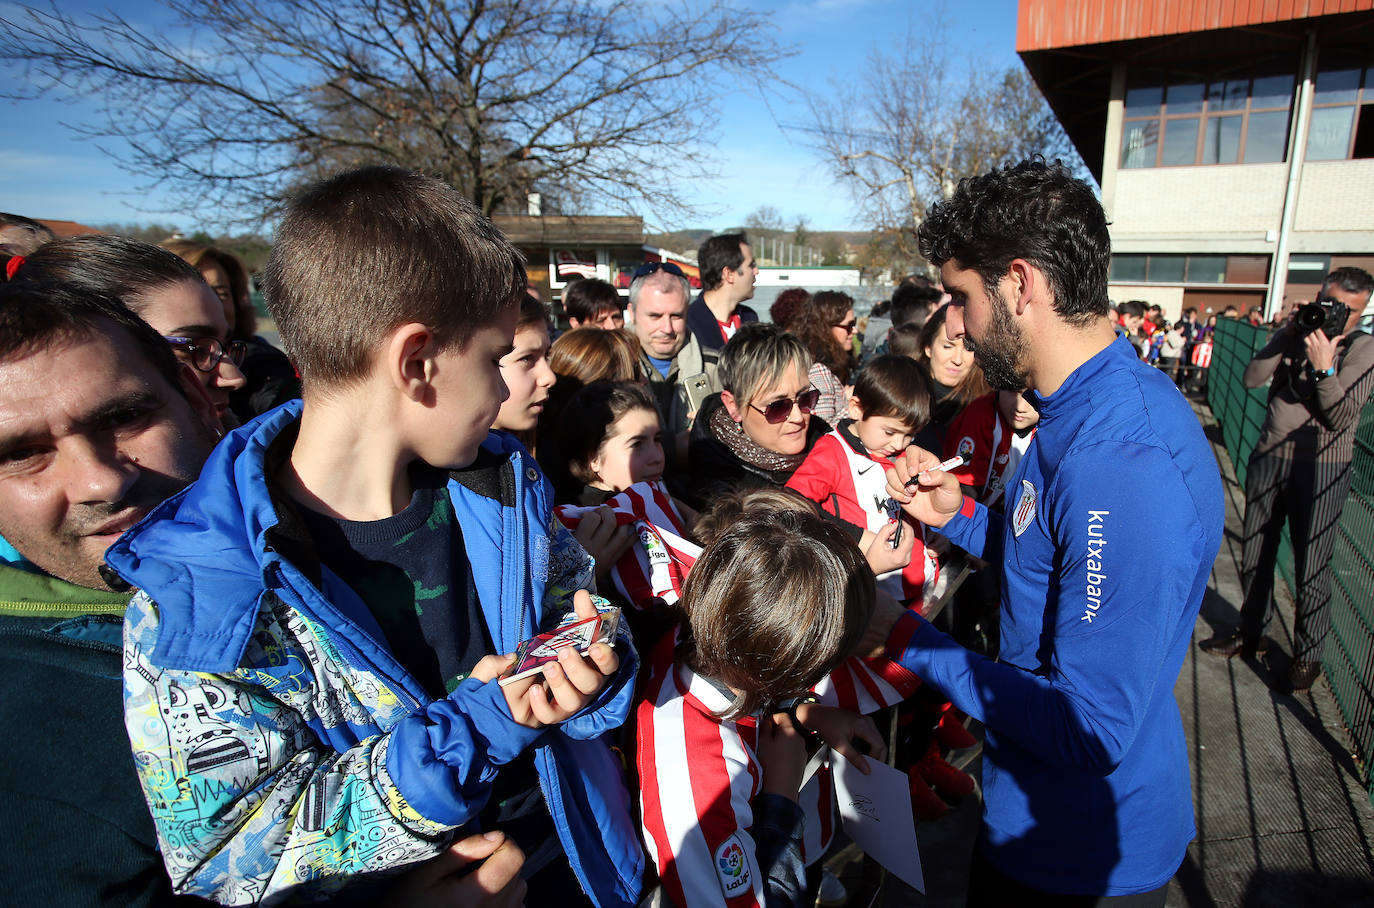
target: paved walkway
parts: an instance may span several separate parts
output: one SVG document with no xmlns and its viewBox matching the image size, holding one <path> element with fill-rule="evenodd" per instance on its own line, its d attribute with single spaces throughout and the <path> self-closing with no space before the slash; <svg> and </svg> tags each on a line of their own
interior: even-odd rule
<svg viewBox="0 0 1374 908">
<path fill-rule="evenodd" d="M 1268 681 L 1286 670 L 1290 648 L 1291 604 L 1284 601 L 1269 634 L 1276 643 L 1262 660 L 1222 659 L 1193 649 L 1185 663 L 1176 690 L 1189 744 L 1198 835 L 1168 892 L 1168 908 L 1369 908 L 1374 905 L 1374 810 L 1362 784 L 1351 741 L 1325 679 L 1304 695 L 1290 696 L 1272 692 Z M 981 807 L 972 797 L 943 820 L 918 825 L 928 891 L 924 896 L 889 878 L 881 882 L 880 870 L 850 853 L 828 863 L 840 873 L 851 891 L 850 906 L 950 908 L 964 904 L 966 874 Z M 1212 440 L 1225 483 L 1227 501 L 1226 534 L 1194 634 L 1195 642 L 1235 623 L 1241 598 L 1239 570 L 1243 495 L 1209 410 L 1201 402 L 1194 405 Z M 977 775 L 977 755 L 967 755 L 970 771 Z M 1150 557 L 1146 541 L 1141 556 Z"/>
</svg>

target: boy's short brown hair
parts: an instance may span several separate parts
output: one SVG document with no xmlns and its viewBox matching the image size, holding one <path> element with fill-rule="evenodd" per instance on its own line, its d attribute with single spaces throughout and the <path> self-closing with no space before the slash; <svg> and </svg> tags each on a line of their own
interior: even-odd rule
<svg viewBox="0 0 1374 908">
<path fill-rule="evenodd" d="M 852 395 L 858 402 L 864 417 L 888 417 L 900 420 L 917 433 L 929 423 L 933 402 L 933 391 L 925 368 L 915 360 L 903 355 L 886 354 L 874 358 L 867 363 L 855 379 Z"/>
<path fill-rule="evenodd" d="M 366 167 L 316 183 L 291 203 L 280 226 L 261 282 L 283 344 L 308 389 L 313 383 L 340 384 L 362 379 L 370 371 L 373 353 L 390 331 L 411 322 L 427 325 L 446 348 L 462 348 L 473 335 L 526 293 L 524 257 L 474 205 L 449 186 L 416 172 L 394 167 Z"/>
<path fill-rule="evenodd" d="M 689 663 L 694 670 L 740 692 L 723 718 L 732 719 L 755 713 L 769 701 L 803 694 L 836 667 L 860 642 L 874 609 L 876 581 L 856 543 L 831 521 L 791 508 L 748 514 L 705 547 L 686 580 L 682 603 L 692 630 Z"/>
</svg>

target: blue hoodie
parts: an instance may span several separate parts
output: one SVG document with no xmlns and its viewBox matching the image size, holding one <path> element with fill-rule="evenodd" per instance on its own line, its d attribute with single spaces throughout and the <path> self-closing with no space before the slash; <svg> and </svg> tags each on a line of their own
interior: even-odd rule
<svg viewBox="0 0 1374 908">
<path fill-rule="evenodd" d="M 1151 891 L 1165 885 L 1180 865 L 1194 832 L 1189 770 L 1182 725 L 1173 693 L 1223 532 L 1224 508 L 1218 466 L 1191 406 L 1163 373 L 1139 361 L 1129 340 L 1120 337 L 1070 375 L 1054 395 L 1033 397 L 1041 415 L 1036 438 L 1007 486 L 1006 518 L 968 500 L 942 530 L 952 541 L 1002 568 L 1001 654 L 995 662 L 965 650 L 918 618 L 904 616 L 889 643 L 890 654 L 985 724 L 983 853 L 1004 874 L 1042 891 L 1065 894 L 1116 895 Z"/>
<path fill-rule="evenodd" d="M 447 697 L 434 701 L 388 651 L 383 634 L 361 598 L 320 563 L 294 511 L 274 489 L 278 434 L 295 430 L 301 408 L 296 400 L 231 433 L 213 452 L 197 482 L 158 508 L 109 550 L 106 562 L 139 591 L 130 604 L 125 628 L 125 714 L 139 772 L 174 886 L 233 905 L 282 896 L 323 898 L 359 875 L 382 874 L 438 854 L 455 836 L 473 833 L 498 769 L 532 745 L 542 790 L 569 862 L 586 892 L 600 905 L 633 905 L 638 897 L 643 859 L 620 766 L 602 734 L 622 724 L 631 709 L 637 657 L 622 640 L 620 670 L 592 705 L 556 728 L 535 730 L 514 724 L 497 683 L 466 679 Z M 590 585 L 590 559 L 551 515 L 551 490 L 526 451 L 511 437 L 492 432 L 473 468 L 453 474 L 449 488 L 488 632 L 499 652 L 510 652 L 546 618 L 569 610 L 573 591 Z"/>
</svg>

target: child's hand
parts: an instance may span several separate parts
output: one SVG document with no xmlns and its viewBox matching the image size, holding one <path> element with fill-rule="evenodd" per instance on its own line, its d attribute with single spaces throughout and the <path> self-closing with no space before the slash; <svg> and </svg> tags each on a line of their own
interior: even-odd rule
<svg viewBox="0 0 1374 908">
<path fill-rule="evenodd" d="M 518 875 L 526 857 L 515 842 L 498 831 L 461 838 L 439 855 L 407 871 L 387 893 L 383 903 L 408 908 L 439 908 L 457 905 L 479 908 L 517 908 L 522 905 L 527 886 Z M 465 868 L 479 860 L 482 864 L 469 872 Z"/>
<path fill-rule="evenodd" d="M 619 526 L 613 511 L 609 507 L 601 506 L 585 514 L 581 519 L 573 535 L 581 545 L 595 561 L 595 573 L 599 589 L 612 567 L 633 543 L 635 536 L 632 526 Z"/>
<path fill-rule="evenodd" d="M 897 548 L 891 548 L 891 537 L 899 525 L 895 522 L 890 522 L 876 532 L 875 537 L 865 551 L 866 560 L 876 576 L 887 572 L 904 568 L 911 560 L 916 533 L 914 528 L 908 520 L 902 528 L 902 535 Z"/>
<path fill-rule="evenodd" d="M 805 728 L 815 732 L 835 751 L 843 756 L 862 773 L 869 774 L 868 762 L 853 742 L 858 739 L 867 743 L 869 754 L 880 761 L 886 758 L 886 745 L 871 718 L 848 710 L 811 703 L 799 704 L 796 710 L 797 718 Z"/>
<path fill-rule="evenodd" d="M 779 713 L 772 716 L 760 718 L 758 728 L 758 744 L 756 752 L 763 771 L 763 791 L 777 794 L 797 803 L 803 774 L 808 759 L 803 738 L 793 726 L 786 713 Z"/>
<path fill-rule="evenodd" d="M 559 651 L 557 664 L 544 665 L 541 675 L 533 675 L 502 688 L 512 715 L 516 723 L 532 728 L 556 724 L 564 721 L 584 708 L 618 669 L 618 657 L 613 648 L 603 643 L 595 643 L 584 657 L 571 647 Z M 584 589 L 574 594 L 574 610 L 579 619 L 594 617 L 597 612 L 590 596 Z M 508 665 L 511 657 L 505 656 L 503 665 Z"/>
<path fill-rule="evenodd" d="M 961 508 L 964 496 L 961 485 L 954 475 L 934 469 L 943 461 L 936 455 L 917 446 L 910 446 L 904 454 L 892 459 L 893 467 L 886 471 L 887 494 L 901 503 L 906 512 L 927 526 L 941 528 Z M 918 480 L 909 487 L 906 483 L 914 478 Z"/>
</svg>

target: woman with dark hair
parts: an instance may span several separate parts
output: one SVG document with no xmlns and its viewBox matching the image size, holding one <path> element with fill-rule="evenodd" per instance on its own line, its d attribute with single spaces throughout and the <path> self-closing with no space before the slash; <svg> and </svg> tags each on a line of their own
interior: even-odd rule
<svg viewBox="0 0 1374 908">
<path fill-rule="evenodd" d="M 853 299 L 846 294 L 836 291 L 820 291 L 812 296 L 801 308 L 790 329 L 808 348 L 812 361 L 808 374 L 813 387 L 821 392 L 814 414 L 833 428 L 847 412 L 847 396 L 845 390 L 850 381 L 853 364 L 853 340 L 856 323 Z"/>
<path fill-rule="evenodd" d="M 28 256 L 17 273 L 16 280 L 48 280 L 68 284 L 118 299 L 161 334 L 170 343 L 177 358 L 192 367 L 207 389 L 224 429 L 239 424 L 229 405 L 230 394 L 246 384 L 240 368 L 246 354 L 243 342 L 231 338 L 224 307 L 196 268 L 168 250 L 120 236 L 93 234 L 47 243 Z"/>
<path fill-rule="evenodd" d="M 781 292 L 770 307 L 769 313 L 772 323 L 788 331 L 793 331 L 797 318 L 812 296 L 808 291 L 799 287 L 793 287 Z"/>
<path fill-rule="evenodd" d="M 917 360 L 925 366 L 932 383 L 935 398 L 930 421 L 912 443 L 929 451 L 944 451 L 944 432 L 958 413 L 967 405 L 991 390 L 972 354 L 966 347 L 962 338 L 951 339 L 945 330 L 948 307 L 948 303 L 933 312 L 922 327 Z"/>
<path fill-rule="evenodd" d="M 246 352 L 241 368 L 246 380 L 245 385 L 231 392 L 229 404 L 236 417 L 244 422 L 285 402 L 300 397 L 300 379 L 287 356 L 256 333 L 256 312 L 252 304 L 247 270 L 236 255 L 213 246 L 177 238 L 169 238 L 159 245 L 198 269 L 223 306 L 231 337 L 245 342 Z"/>
</svg>

